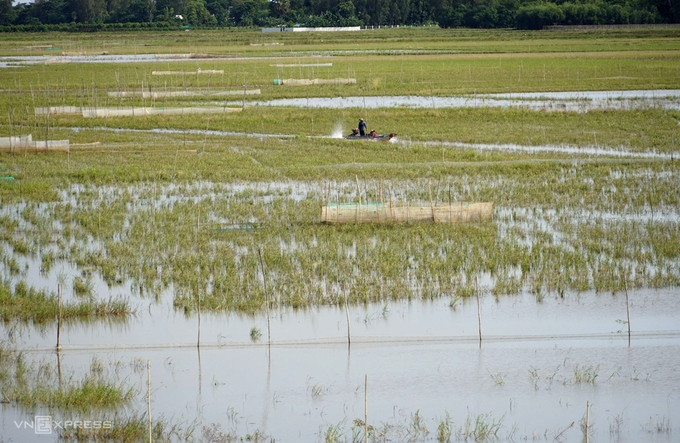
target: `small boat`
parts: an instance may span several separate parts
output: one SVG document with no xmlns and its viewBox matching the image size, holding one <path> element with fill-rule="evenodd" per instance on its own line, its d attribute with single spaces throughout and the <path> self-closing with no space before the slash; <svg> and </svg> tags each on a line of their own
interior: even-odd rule
<svg viewBox="0 0 680 443">
<path fill-rule="evenodd" d="M 367 134 L 362 136 L 362 135 L 351 133 L 343 138 L 350 140 L 374 140 L 387 141 L 391 139 L 397 135 L 396 133 L 383 134 L 373 135 Z"/>
</svg>

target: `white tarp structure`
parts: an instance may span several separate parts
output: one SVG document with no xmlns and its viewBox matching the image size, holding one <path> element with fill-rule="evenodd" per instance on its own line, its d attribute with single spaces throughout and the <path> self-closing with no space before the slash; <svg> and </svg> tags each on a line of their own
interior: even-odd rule
<svg viewBox="0 0 680 443">
<path fill-rule="evenodd" d="M 268 28 L 262 28 L 262 32 L 265 33 L 290 32 L 339 32 L 358 31 L 362 30 L 360 26 L 355 26 L 353 27 L 290 27 Z"/>
<path fill-rule="evenodd" d="M 234 112 L 240 112 L 243 108 L 212 107 L 208 108 L 195 107 L 179 108 L 158 108 L 136 107 L 130 108 L 95 108 L 83 110 L 82 114 L 85 118 L 108 117 L 117 117 L 130 116 L 137 117 L 153 115 L 165 115 L 178 114 L 182 115 L 189 114 L 208 114 Z"/>
<path fill-rule="evenodd" d="M 32 143 L 32 135 L 28 134 L 30 135 L 22 136 L 0 137 L 0 149 L 4 148 L 8 148 L 21 147 L 27 146 Z"/>
<path fill-rule="evenodd" d="M 34 141 L 31 134 L 24 136 L 0 137 L 0 152 L 35 152 L 58 151 L 68 152 L 70 144 L 68 140 L 50 140 Z"/>
<path fill-rule="evenodd" d="M 152 98 L 162 98 L 185 97 L 211 97 L 232 96 L 255 95 L 261 94 L 261 89 L 248 89 L 246 90 L 211 91 L 140 91 L 118 91 L 108 92 L 108 97 L 121 98 L 133 97 Z"/>
<path fill-rule="evenodd" d="M 356 84 L 356 78 L 345 78 L 323 79 L 317 79 L 274 79 L 273 81 L 274 85 L 302 86 L 321 85 L 325 85 L 329 84 L 333 85 L 350 84 Z"/>
<path fill-rule="evenodd" d="M 156 76 L 167 75 L 199 75 L 204 74 L 202 75 L 211 74 L 224 74 L 224 70 L 203 70 L 199 68 L 197 71 L 152 71 L 152 75 Z"/>
<path fill-rule="evenodd" d="M 60 114 L 64 115 L 65 114 L 69 114 L 78 115 L 82 113 L 82 108 L 74 106 L 57 106 L 53 107 L 36 107 L 34 111 L 35 111 L 35 115 L 45 115 L 49 114 L 54 115 Z"/>
<path fill-rule="evenodd" d="M 52 115 L 61 114 L 70 114 L 81 115 L 85 118 L 106 117 L 113 117 L 132 116 L 137 117 L 153 115 L 192 114 L 209 114 L 235 112 L 240 112 L 243 108 L 221 107 L 184 107 L 170 108 L 162 107 L 158 108 L 146 107 L 126 107 L 104 108 L 56 107 L 48 108 L 35 108 L 36 115 L 44 115 L 48 113 Z"/>
</svg>

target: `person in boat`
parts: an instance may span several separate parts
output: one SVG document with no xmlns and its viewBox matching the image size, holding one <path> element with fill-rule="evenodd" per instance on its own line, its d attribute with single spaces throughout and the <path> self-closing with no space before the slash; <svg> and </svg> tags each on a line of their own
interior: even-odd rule
<svg viewBox="0 0 680 443">
<path fill-rule="evenodd" d="M 350 135 L 354 136 L 358 136 L 359 135 L 359 131 L 358 128 L 353 128 L 352 130 L 352 134 Z"/>
<path fill-rule="evenodd" d="M 374 130 L 371 130 L 370 135 L 372 137 L 378 137 L 378 133 Z"/>
<path fill-rule="evenodd" d="M 359 119 L 358 128 L 359 132 L 361 136 L 365 136 L 366 134 L 366 128 L 367 126 L 363 118 L 361 118 Z"/>
</svg>

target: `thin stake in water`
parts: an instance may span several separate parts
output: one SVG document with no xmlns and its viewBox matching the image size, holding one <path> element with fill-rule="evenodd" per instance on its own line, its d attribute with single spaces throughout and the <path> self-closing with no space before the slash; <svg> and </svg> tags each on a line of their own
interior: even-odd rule
<svg viewBox="0 0 680 443">
<path fill-rule="evenodd" d="M 57 335 L 57 342 L 56 346 L 57 352 L 61 349 L 60 342 L 60 334 L 62 318 L 62 303 L 61 284 L 58 284 L 58 312 Z"/>
<path fill-rule="evenodd" d="M 267 282 L 264 264 L 262 256 L 261 250 L 258 246 L 258 253 L 263 280 L 265 296 L 265 303 L 267 320 L 268 340 L 268 344 L 271 344 L 270 321 L 269 302 L 267 287 Z"/>
<path fill-rule="evenodd" d="M 479 294 L 477 277 L 475 277 L 475 291 L 477 303 L 478 322 L 479 336 L 479 341 L 480 347 L 481 349 L 482 339 L 481 315 L 480 300 Z"/>
<path fill-rule="evenodd" d="M 628 345 L 630 348 L 631 340 L 631 330 L 630 319 L 629 298 L 627 286 L 627 282 L 625 277 L 625 275 L 623 279 L 625 292 L 626 300 L 627 321 L 628 333 Z"/>
<path fill-rule="evenodd" d="M 149 443 L 152 443 L 152 430 L 151 407 L 151 381 L 150 364 L 150 360 L 147 360 L 147 409 L 148 421 L 149 439 Z"/>
<path fill-rule="evenodd" d="M 364 402 L 364 407 L 365 411 L 364 416 L 364 429 L 365 443 L 368 443 L 368 430 L 367 417 L 368 413 L 367 408 L 367 374 L 365 374 L 365 381 Z"/>
</svg>

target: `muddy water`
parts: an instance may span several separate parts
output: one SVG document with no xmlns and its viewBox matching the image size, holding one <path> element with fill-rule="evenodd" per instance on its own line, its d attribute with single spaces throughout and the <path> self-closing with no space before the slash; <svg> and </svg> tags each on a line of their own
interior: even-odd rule
<svg viewBox="0 0 680 443">
<path fill-rule="evenodd" d="M 624 296 L 586 294 L 564 298 L 546 298 L 541 304 L 529 295 L 496 300 L 484 296 L 481 307 L 483 340 L 479 345 L 476 302 L 461 303 L 453 311 L 447 301 L 389 304 L 351 309 L 350 324 L 354 340 L 350 348 L 344 342 L 347 329 L 344 312 L 330 307 L 303 312 L 285 311 L 272 314 L 272 347 L 248 343 L 248 329 L 255 324 L 266 334 L 265 317 L 207 316 L 202 333 L 206 343 L 199 352 L 195 347 L 196 320 L 152 310 L 124 328 L 95 327 L 67 327 L 68 344 L 61 356 L 61 365 L 86 374 L 94 354 L 105 363 L 123 362 L 119 377 L 146 393 L 146 372 L 129 369 L 133 359 L 152 362 L 152 414 L 201 425 L 221 424 L 222 430 L 244 435 L 258 429 L 282 442 L 323 441 L 323 432 L 331 425 L 342 428 L 349 442 L 353 420 L 364 416 L 364 376 L 368 377 L 369 424 L 386 429 L 393 440 L 403 442 L 417 410 L 429 431 L 435 433 L 440 419 L 449 413 L 455 430 L 463 431 L 467 417 L 486 414 L 486 420 L 500 422 L 499 439 L 546 439 L 550 441 L 562 430 L 566 441 L 580 441 L 582 435 L 578 425 L 590 402 L 590 422 L 594 427 L 594 439 L 600 441 L 615 433 L 614 441 L 673 441 L 673 433 L 664 427 L 669 419 L 671 430 L 680 418 L 680 302 L 675 291 L 631 293 L 631 318 L 634 332 L 630 348 L 620 320 L 626 317 Z M 1 438 L 22 441 L 30 431 L 16 429 L 13 423 L 48 411 L 22 412 L 3 404 Z M 42 346 L 50 340 L 35 333 L 20 337 L 22 347 Z M 28 352 L 28 359 L 57 361 L 53 352 Z M 579 381 L 577 375 L 585 368 L 598 373 L 594 383 Z M 143 394 L 133 409 L 145 412 Z M 185 343 L 187 347 L 162 347 L 172 343 Z M 160 345 L 142 349 L 125 345 Z M 413 441 L 434 440 L 433 434 Z M 233 344 L 217 346 L 220 340 Z"/>
</svg>

